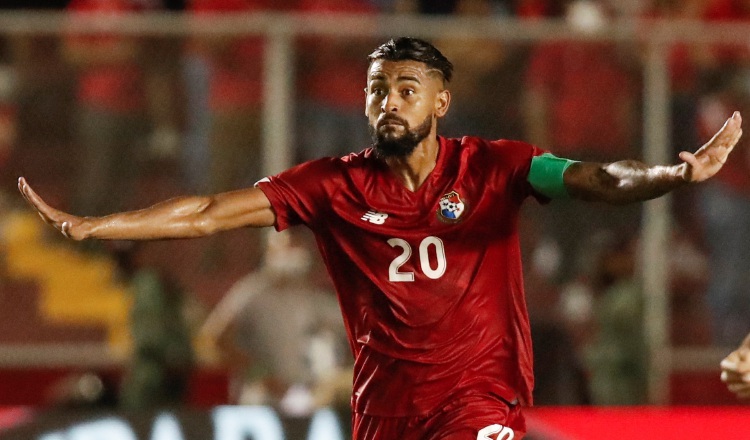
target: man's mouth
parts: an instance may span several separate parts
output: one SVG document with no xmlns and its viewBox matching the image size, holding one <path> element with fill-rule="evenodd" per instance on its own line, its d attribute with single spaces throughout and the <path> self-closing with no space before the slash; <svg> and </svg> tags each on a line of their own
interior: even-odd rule
<svg viewBox="0 0 750 440">
<path fill-rule="evenodd" d="M 390 119 L 385 119 L 379 122 L 378 124 L 378 128 L 386 127 L 391 126 L 402 126 L 406 125 L 401 121 L 393 118 L 388 118 Z"/>
</svg>

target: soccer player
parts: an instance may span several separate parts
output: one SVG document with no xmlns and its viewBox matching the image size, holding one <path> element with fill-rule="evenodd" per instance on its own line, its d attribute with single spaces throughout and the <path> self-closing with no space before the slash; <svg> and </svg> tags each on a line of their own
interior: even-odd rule
<svg viewBox="0 0 750 440">
<path fill-rule="evenodd" d="M 45 220 L 70 239 L 148 239 L 198 237 L 233 228 L 274 226 L 278 231 L 301 223 L 312 230 L 336 288 L 355 362 L 352 402 L 354 440 L 428 440 L 521 439 L 526 429 L 520 406 L 532 404 L 532 349 L 523 289 L 518 232 L 519 208 L 529 195 L 541 201 L 563 197 L 622 204 L 654 198 L 691 183 L 703 181 L 717 173 L 741 135 L 741 116 L 736 112 L 713 138 L 694 153 L 680 152 L 681 163 L 669 166 L 651 166 L 629 160 L 606 164 L 578 162 L 556 157 L 528 143 L 505 140 L 490 141 L 474 137 L 450 139 L 437 135 L 437 121 L 448 112 L 451 96 L 446 87 L 452 76 L 452 65 L 434 46 L 416 38 L 398 38 L 381 45 L 368 58 L 365 110 L 374 146 L 344 157 L 313 160 L 259 181 L 255 187 L 208 196 L 177 197 L 141 210 L 94 217 L 78 217 L 49 207 L 21 177 L 18 189 Z M 331 93 L 335 93 L 335 78 L 331 78 Z"/>
<path fill-rule="evenodd" d="M 727 386 L 727 388 L 739 398 L 745 400 L 750 399 L 750 334 L 748 334 L 738 348 L 721 361 L 720 365 L 721 369 L 721 379 Z"/>
</svg>

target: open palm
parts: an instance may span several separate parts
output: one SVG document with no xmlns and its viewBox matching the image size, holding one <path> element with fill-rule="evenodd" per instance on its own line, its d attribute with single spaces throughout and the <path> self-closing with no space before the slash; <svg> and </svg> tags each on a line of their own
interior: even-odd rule
<svg viewBox="0 0 750 440">
<path fill-rule="evenodd" d="M 742 118 L 739 112 L 735 112 L 725 123 L 722 127 L 710 140 L 694 153 L 683 151 L 678 155 L 686 164 L 684 177 L 686 181 L 693 182 L 701 182 L 715 175 L 722 167 L 726 161 L 730 153 L 739 140 L 742 134 L 742 127 L 741 129 Z"/>
<path fill-rule="evenodd" d="M 64 236 L 78 240 L 83 238 L 78 232 L 78 227 L 81 223 L 83 218 L 72 215 L 51 207 L 29 186 L 25 178 L 21 177 L 18 181 L 18 186 L 19 190 L 28 203 L 35 209 L 43 220 L 61 232 Z"/>
</svg>

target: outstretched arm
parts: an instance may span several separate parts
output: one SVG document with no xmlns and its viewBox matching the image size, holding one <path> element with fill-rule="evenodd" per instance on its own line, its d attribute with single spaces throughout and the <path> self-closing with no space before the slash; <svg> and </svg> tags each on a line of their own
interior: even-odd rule
<svg viewBox="0 0 750 440">
<path fill-rule="evenodd" d="M 679 156 L 683 162 L 677 165 L 665 166 L 648 166 L 638 161 L 628 160 L 605 164 L 585 162 L 574 163 L 566 169 L 563 179 L 568 193 L 571 197 L 591 201 L 602 201 L 615 204 L 620 204 L 653 199 L 688 183 L 703 181 L 713 176 L 719 171 L 742 134 L 741 124 L 742 120 L 740 113 L 736 111 L 712 138 L 693 154 L 685 151 L 681 152 Z"/>
<path fill-rule="evenodd" d="M 728 389 L 740 399 L 750 399 L 750 333 L 738 348 L 721 361 L 721 380 L 726 384 Z"/>
<path fill-rule="evenodd" d="M 200 237 L 220 231 L 243 227 L 259 227 L 272 226 L 275 221 L 275 215 L 265 194 L 258 187 L 217 194 L 212 196 L 195 196 L 174 198 L 141 210 L 117 213 L 101 217 L 82 217 L 69 214 L 49 206 L 28 184 L 22 176 L 18 182 L 19 191 L 44 220 L 67 237 L 76 240 L 90 238 L 110 240 L 139 240 Z"/>
</svg>

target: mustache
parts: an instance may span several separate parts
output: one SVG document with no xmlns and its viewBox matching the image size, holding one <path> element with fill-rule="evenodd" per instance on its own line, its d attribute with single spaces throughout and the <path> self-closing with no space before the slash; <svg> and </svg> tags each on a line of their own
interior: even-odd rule
<svg viewBox="0 0 750 440">
<path fill-rule="evenodd" d="M 394 115 L 389 115 L 384 117 L 376 123 L 378 128 L 388 123 L 395 122 L 405 126 L 408 126 L 408 122 L 398 116 Z"/>
</svg>

